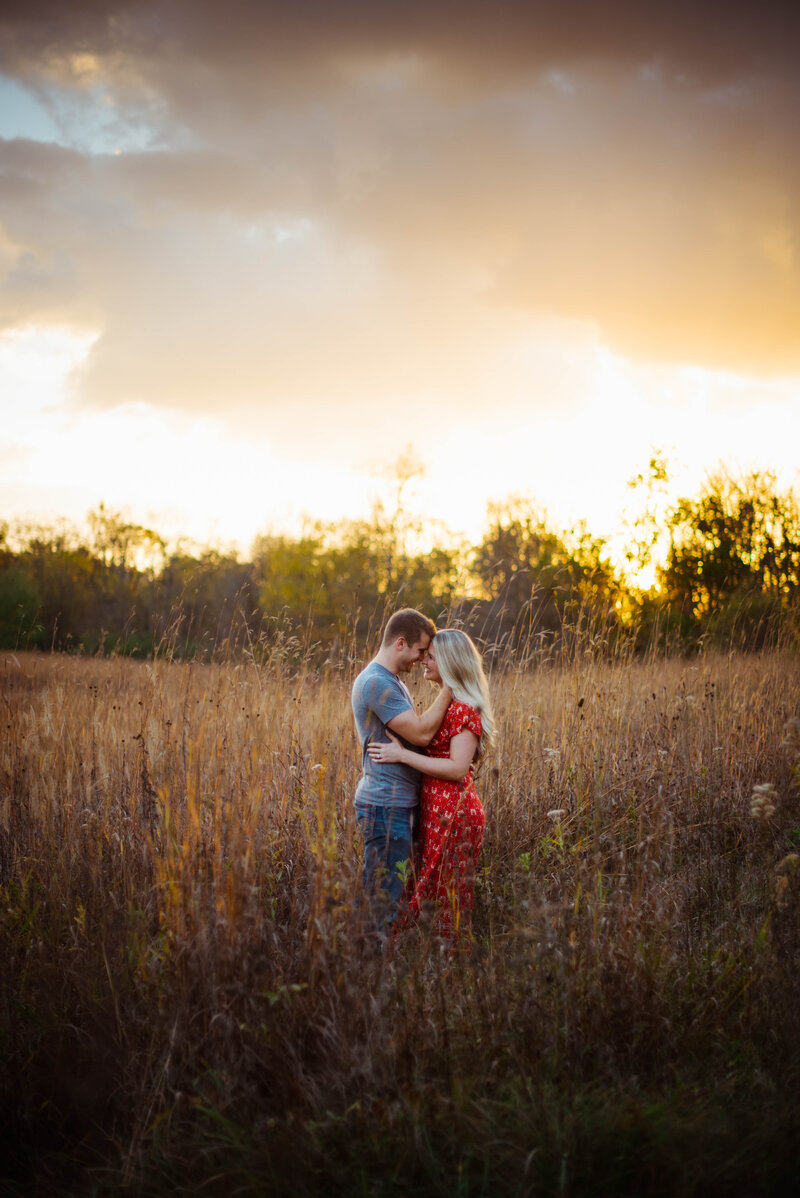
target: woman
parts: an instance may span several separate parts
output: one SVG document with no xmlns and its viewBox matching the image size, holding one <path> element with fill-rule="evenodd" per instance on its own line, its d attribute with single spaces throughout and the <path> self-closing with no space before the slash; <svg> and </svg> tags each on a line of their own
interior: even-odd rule
<svg viewBox="0 0 800 1198">
<path fill-rule="evenodd" d="M 494 727 L 487 681 L 477 649 L 469 637 L 460 630 L 447 629 L 435 634 L 424 659 L 424 675 L 429 681 L 450 687 L 454 697 L 424 756 L 404 747 L 392 734 L 390 743 L 371 743 L 366 747 L 373 761 L 404 763 L 424 774 L 421 795 L 421 826 L 422 860 L 417 884 L 410 901 L 410 914 L 419 915 L 422 903 L 434 905 L 436 931 L 456 942 L 468 942 L 474 878 L 485 822 L 484 811 L 476 790 L 471 765 L 483 757 L 494 739 Z"/>
</svg>

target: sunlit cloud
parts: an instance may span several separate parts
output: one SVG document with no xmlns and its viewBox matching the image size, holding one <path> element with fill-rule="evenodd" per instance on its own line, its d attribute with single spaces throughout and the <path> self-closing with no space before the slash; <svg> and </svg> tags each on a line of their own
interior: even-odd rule
<svg viewBox="0 0 800 1198">
<path fill-rule="evenodd" d="M 142 502 L 142 470 L 109 467 L 101 446 L 119 445 L 169 475 L 160 447 L 190 442 L 208 474 L 212 445 L 218 446 L 221 479 L 236 460 L 245 501 L 217 519 L 242 540 L 267 519 L 298 508 L 344 516 L 369 509 L 368 461 L 392 459 L 406 443 L 422 444 L 429 472 L 419 489 L 429 512 L 453 528 L 477 526 L 489 497 L 520 489 L 534 494 L 563 521 L 586 515 L 608 528 L 652 445 L 674 445 L 690 479 L 721 459 L 789 470 L 790 446 L 800 433 L 800 271 L 796 115 L 800 94 L 789 37 L 797 22 L 769 4 L 770 20 L 732 8 L 723 24 L 695 5 L 597 3 L 577 22 L 557 6 L 533 2 L 468 8 L 454 23 L 446 6 L 341 4 L 147 3 L 132 7 L 109 3 L 48 9 L 12 4 L 0 22 L 0 331 L 12 337 L 67 329 L 79 349 L 29 429 L 38 469 L 4 489 L 6 505 L 32 507 L 56 478 L 58 503 Z M 175 482 L 147 481 L 153 509 L 181 511 L 180 487 L 195 496 L 191 463 L 176 448 L 169 458 Z M 4 461 L 23 454 L 28 409 L 4 433 Z M 452 461 L 469 463 L 467 493 L 452 504 Z M 83 463 L 70 485 L 57 463 L 59 445 Z M 343 499 L 338 508 L 316 498 L 315 478 Z M 280 486 L 251 485 L 265 463 Z"/>
<path fill-rule="evenodd" d="M 173 539 L 188 535 L 199 542 L 231 545 L 245 552 L 256 533 L 287 528 L 297 532 L 315 511 L 324 511 L 332 519 L 368 514 L 370 481 L 333 462 L 329 466 L 289 459 L 275 452 L 266 439 L 239 435 L 215 417 L 197 417 L 144 404 L 127 404 L 98 414 L 70 408 L 69 400 L 71 380 L 90 349 L 92 339 L 53 329 L 33 329 L 0 339 L 0 418 L 4 427 L 0 503 L 7 512 L 13 499 L 19 517 L 66 518 L 81 526 L 88 511 L 100 504 L 127 512 Z"/>
</svg>

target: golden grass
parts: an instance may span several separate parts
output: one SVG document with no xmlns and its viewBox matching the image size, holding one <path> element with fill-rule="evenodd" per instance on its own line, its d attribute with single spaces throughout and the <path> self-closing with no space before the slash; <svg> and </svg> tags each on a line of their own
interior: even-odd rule
<svg viewBox="0 0 800 1198">
<path fill-rule="evenodd" d="M 450 955 L 425 934 L 409 934 L 389 961 L 367 955 L 353 908 L 360 872 L 360 845 L 351 808 L 357 768 L 346 673 L 237 662 L 222 665 L 14 655 L 0 657 L 5 732 L 0 753 L 1 1031 L 8 1187 L 31 1179 L 79 1192 L 372 1193 L 633 1193 L 731 1193 L 740 1178 L 774 1191 L 796 1169 L 800 1026 L 796 1003 L 800 922 L 798 750 L 792 722 L 800 712 L 800 659 L 785 653 L 607 661 L 589 653 L 570 662 L 491 678 L 500 732 L 498 749 L 478 778 L 488 817 L 469 954 Z M 770 804 L 752 806 L 754 789 L 770 784 Z"/>
</svg>

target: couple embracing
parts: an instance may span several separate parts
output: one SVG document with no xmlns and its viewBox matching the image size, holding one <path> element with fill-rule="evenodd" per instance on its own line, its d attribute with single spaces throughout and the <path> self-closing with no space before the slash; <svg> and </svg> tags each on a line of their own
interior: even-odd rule
<svg viewBox="0 0 800 1198">
<path fill-rule="evenodd" d="M 418 917 L 423 907 L 433 909 L 435 931 L 455 943 L 467 944 L 473 899 L 474 875 L 486 818 L 474 784 L 472 769 L 492 743 L 494 728 L 487 682 L 478 651 L 467 634 L 454 628 L 437 631 L 432 621 L 415 609 L 402 609 L 389 619 L 378 654 L 356 678 L 352 692 L 352 705 L 362 756 L 362 773 L 355 795 L 356 817 L 364 839 L 364 889 L 381 936 L 397 921 L 399 905 L 411 875 L 416 828 L 420 828 L 421 862 L 413 880 L 407 912 L 401 922 Z M 426 679 L 440 687 L 438 697 L 419 715 L 402 677 L 422 662 Z"/>
</svg>

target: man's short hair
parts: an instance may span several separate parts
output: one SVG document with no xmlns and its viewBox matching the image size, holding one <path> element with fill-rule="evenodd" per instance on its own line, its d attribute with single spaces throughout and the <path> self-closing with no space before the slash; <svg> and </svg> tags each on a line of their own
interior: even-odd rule
<svg viewBox="0 0 800 1198">
<path fill-rule="evenodd" d="M 388 646 L 400 637 L 404 638 L 410 646 L 415 645 L 423 635 L 427 635 L 432 639 L 436 633 L 436 627 L 432 620 L 416 609 L 406 608 L 395 612 L 390 618 L 385 629 L 382 642 L 383 646 Z"/>
</svg>

